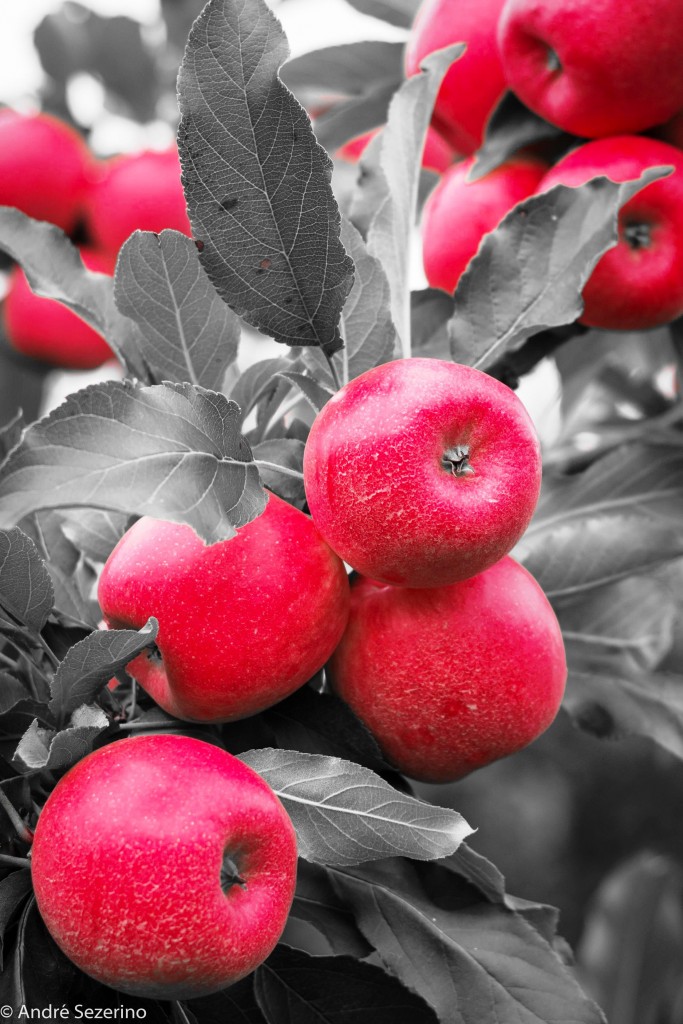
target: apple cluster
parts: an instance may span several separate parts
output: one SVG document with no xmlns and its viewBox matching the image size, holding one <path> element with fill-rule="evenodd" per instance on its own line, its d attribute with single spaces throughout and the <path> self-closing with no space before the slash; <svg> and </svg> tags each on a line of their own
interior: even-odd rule
<svg viewBox="0 0 683 1024">
<path fill-rule="evenodd" d="M 646 168 L 667 166 L 672 173 L 640 190 L 620 211 L 618 244 L 601 258 L 583 290 L 583 325 L 609 330 L 641 330 L 668 323 L 683 314 L 683 72 L 679 54 L 683 38 L 683 5 L 677 0 L 621 4 L 599 0 L 424 0 L 414 23 L 406 54 L 406 74 L 415 74 L 426 55 L 455 42 L 466 42 L 467 50 L 447 71 L 436 101 L 431 127 L 457 155 L 426 203 L 422 223 L 424 266 L 429 285 L 453 293 L 484 235 L 495 228 L 515 204 L 557 185 L 578 186 L 600 175 L 619 182 L 639 177 Z M 528 146 L 477 178 L 476 157 L 492 113 L 508 89 L 530 110 L 552 126 L 550 141 Z"/>
<path fill-rule="evenodd" d="M 0 205 L 12 206 L 35 219 L 50 222 L 65 231 L 78 245 L 86 268 L 112 276 L 120 247 L 134 230 L 160 231 L 169 227 L 191 234 L 180 179 L 180 166 L 176 146 L 164 151 L 146 151 L 102 160 L 96 159 L 79 133 L 58 118 L 42 113 L 24 115 L 6 107 L 0 111 Z M 10 345 L 20 353 L 54 366 L 70 369 L 93 369 L 114 356 L 105 339 L 82 319 L 59 302 L 37 296 L 31 289 L 21 268 L 17 265 L 12 269 L 2 310 L 3 331 Z"/>
</svg>

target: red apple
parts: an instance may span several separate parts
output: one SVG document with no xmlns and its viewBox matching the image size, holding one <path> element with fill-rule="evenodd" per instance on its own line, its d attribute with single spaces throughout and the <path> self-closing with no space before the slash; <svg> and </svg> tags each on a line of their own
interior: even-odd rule
<svg viewBox="0 0 683 1024">
<path fill-rule="evenodd" d="M 683 63 L 680 58 L 683 41 L 683 4 L 678 0 L 655 0 L 649 3 L 635 2 L 623 3 L 618 0 L 507 0 L 501 15 L 498 38 L 504 71 L 509 86 L 535 113 L 568 132 L 591 138 L 630 132 L 638 132 L 665 121 L 683 107 Z"/>
<path fill-rule="evenodd" d="M 509 556 L 479 575 L 453 585 L 420 590 L 389 587 L 361 577 L 353 584 L 348 628 L 328 667 L 333 688 L 373 733 L 388 760 L 406 775 L 427 782 L 450 782 L 526 746 L 550 725 L 560 706 L 566 679 L 566 667 L 561 630 L 550 604 L 533 577 Z"/>
<path fill-rule="evenodd" d="M 81 209 L 84 193 L 94 162 L 84 141 L 74 129 L 56 118 L 45 114 L 24 115 L 5 107 L 0 112 L 0 205 L 14 206 L 32 218 L 52 222 L 68 233 L 75 228 Z"/>
<path fill-rule="evenodd" d="M 264 514 L 243 527 L 230 539 L 207 547 L 189 526 L 147 518 L 141 519 L 124 535 L 106 562 L 99 584 L 99 602 L 109 628 L 139 628 L 153 615 L 160 622 L 157 643 L 160 657 L 143 652 L 126 669 L 166 712 L 189 721 L 226 721 L 247 717 L 284 699 L 322 668 L 341 637 L 348 614 L 349 588 L 344 566 L 327 545 L 308 516 L 271 494 Z"/>
<path fill-rule="evenodd" d="M 469 155 L 481 146 L 488 119 L 505 91 L 505 82 L 496 39 L 498 19 L 505 0 L 424 0 L 415 19 L 406 50 L 405 64 L 408 77 L 418 73 L 422 59 L 437 50 L 459 42 L 467 43 L 467 51 L 447 72 L 437 97 L 434 109 L 433 124 L 460 154 Z"/>
<path fill-rule="evenodd" d="M 212 744 L 183 736 L 155 735 L 122 740 L 98 750 L 77 763 L 58 783 L 41 811 L 32 848 L 32 875 L 38 908 L 49 931 L 64 953 L 84 972 L 104 984 L 136 996 L 166 1000 L 198 997 L 223 989 L 253 971 L 271 952 L 283 931 L 294 894 L 297 856 L 295 832 L 283 807 L 267 783 L 241 761 Z"/>
<path fill-rule="evenodd" d="M 675 169 L 671 176 L 655 181 L 632 198 L 619 212 L 619 243 L 602 257 L 583 290 L 584 308 L 581 322 L 591 326 L 612 330 L 635 330 L 655 327 L 669 322 L 683 314 L 683 152 L 665 143 L 642 136 L 619 136 L 589 142 L 572 151 L 548 172 L 539 189 L 545 191 L 557 184 L 577 186 L 598 175 L 604 175 L 616 182 L 636 178 L 648 167 L 670 165 Z"/>
<path fill-rule="evenodd" d="M 169 227 L 191 236 L 191 232 L 180 176 L 181 171 L 177 147 L 164 151 L 151 151 L 117 157 L 102 164 L 97 178 L 89 191 L 86 206 L 86 218 L 89 234 L 96 246 L 115 255 L 127 239 L 136 230 L 159 232 Z"/>
<path fill-rule="evenodd" d="M 443 173 L 453 162 L 456 155 L 448 143 L 434 128 L 430 126 L 426 137 L 421 166 L 436 173 Z M 337 150 L 337 156 L 349 162 L 354 163 L 358 161 L 368 144 L 382 129 L 377 128 L 362 134 L 350 140 Z"/>
<path fill-rule="evenodd" d="M 541 477 L 539 442 L 524 406 L 508 387 L 476 369 L 436 359 L 412 358 L 393 361 L 369 370 L 342 388 L 324 407 L 315 420 L 304 451 L 304 476 L 307 499 L 315 524 L 333 549 L 356 570 L 382 582 L 414 587 L 436 587 L 462 580 L 486 569 L 509 551 L 526 529 L 537 502 Z"/>
<path fill-rule="evenodd" d="M 477 180 L 468 181 L 467 177 L 474 163 L 473 158 L 455 165 L 448 170 L 428 198 L 424 208 L 422 220 L 423 258 L 425 273 L 431 286 L 453 294 L 462 275 L 478 249 L 484 235 L 494 230 L 512 208 L 535 192 L 547 170 L 547 165 L 532 157 L 516 156 Z"/>
<path fill-rule="evenodd" d="M 15 265 L 10 276 L 8 292 L 3 305 L 3 318 L 6 337 L 12 347 L 23 354 L 58 367 L 74 369 L 92 369 L 115 357 L 105 339 L 75 313 L 58 301 L 40 297 L 32 291 L 21 268 Z M 112 275 L 114 267 L 110 257 L 89 249 L 81 249 L 81 256 L 88 269 Z"/>
</svg>

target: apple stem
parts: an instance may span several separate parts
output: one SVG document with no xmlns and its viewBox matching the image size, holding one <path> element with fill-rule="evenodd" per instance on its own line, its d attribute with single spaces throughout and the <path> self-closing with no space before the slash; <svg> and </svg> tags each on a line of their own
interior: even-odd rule
<svg viewBox="0 0 683 1024">
<path fill-rule="evenodd" d="M 224 893 L 228 892 L 232 886 L 236 884 L 245 890 L 247 887 L 247 883 L 240 875 L 236 864 L 226 852 L 223 858 L 223 863 L 221 869 L 221 887 Z"/>
<path fill-rule="evenodd" d="M 456 477 L 471 476 L 475 475 L 475 471 L 468 461 L 469 455 L 469 448 L 466 444 L 447 449 L 442 458 L 442 465 L 445 470 L 451 473 Z"/>
<path fill-rule="evenodd" d="M 32 830 L 28 829 L 21 817 L 9 799 L 4 791 L 0 787 L 0 805 L 4 809 L 14 828 L 19 838 L 27 844 L 31 844 L 33 840 L 33 835 Z"/>
</svg>

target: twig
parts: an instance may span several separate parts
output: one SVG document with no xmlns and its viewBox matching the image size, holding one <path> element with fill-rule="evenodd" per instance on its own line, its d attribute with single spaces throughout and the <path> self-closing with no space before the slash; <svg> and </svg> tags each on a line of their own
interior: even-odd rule
<svg viewBox="0 0 683 1024">
<path fill-rule="evenodd" d="M 0 805 L 4 809 L 12 824 L 19 838 L 24 842 L 30 844 L 33 840 L 33 833 L 28 829 L 23 820 L 9 799 L 4 791 L 0 787 Z"/>
</svg>

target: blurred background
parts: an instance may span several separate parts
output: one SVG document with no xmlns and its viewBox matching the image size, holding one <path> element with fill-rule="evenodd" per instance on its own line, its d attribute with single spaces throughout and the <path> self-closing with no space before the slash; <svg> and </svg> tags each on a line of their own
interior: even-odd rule
<svg viewBox="0 0 683 1024">
<path fill-rule="evenodd" d="M 531 748 L 449 787 L 416 787 L 425 798 L 457 808 L 478 830 L 470 843 L 505 873 L 509 891 L 520 897 L 553 904 L 561 909 L 560 932 L 578 951 L 579 966 L 592 993 L 611 1010 L 613 1024 L 679 1024 L 683 1019 L 683 990 L 676 964 L 683 961 L 683 764 L 646 740 L 601 741 L 599 721 L 589 733 L 580 731 L 561 713 L 554 726 Z M 41 109 L 69 122 L 83 135 L 97 158 L 173 146 L 176 122 L 175 79 L 189 27 L 203 5 L 201 0 L 31 0 L 4 5 L 0 18 L 0 102 L 26 114 Z M 323 46 L 364 39 L 403 40 L 407 32 L 360 13 L 343 0 L 269 0 L 288 34 L 293 57 Z M 0 425 L 7 423 L 20 406 L 30 421 L 86 383 L 118 374 L 116 363 L 108 362 L 95 371 L 58 370 L 16 352 L 0 339 Z M 554 359 L 545 359 L 521 391 L 548 449 L 562 430 L 560 377 Z M 239 362 L 243 364 L 279 353 L 272 340 L 247 332 Z M 673 645 L 669 666 L 680 672 L 682 645 Z M 10 264 L 6 261 L 0 284 L 0 297 L 6 293 Z M 415 261 L 414 286 L 423 286 L 418 250 Z M 581 411 L 589 423 L 604 395 L 596 393 L 592 412 Z M 660 1013 L 662 990 L 668 992 L 666 1013 Z M 622 353 L 628 351 L 623 335 L 618 344 Z"/>
</svg>

